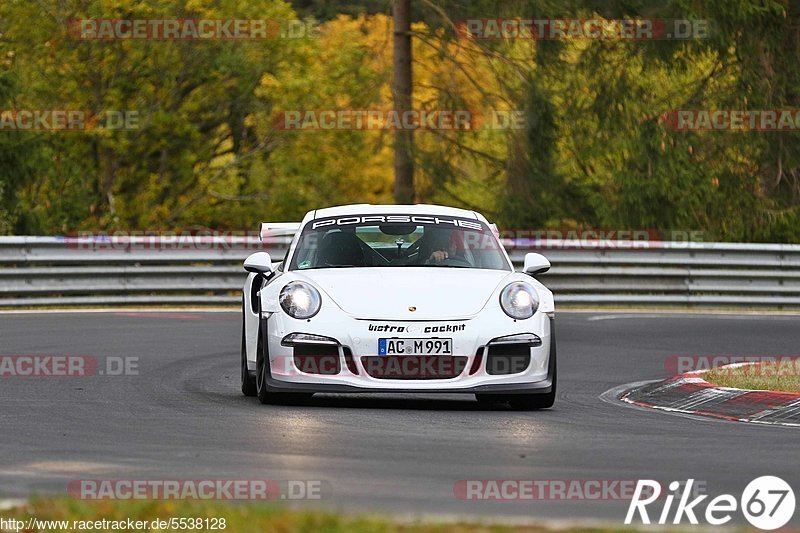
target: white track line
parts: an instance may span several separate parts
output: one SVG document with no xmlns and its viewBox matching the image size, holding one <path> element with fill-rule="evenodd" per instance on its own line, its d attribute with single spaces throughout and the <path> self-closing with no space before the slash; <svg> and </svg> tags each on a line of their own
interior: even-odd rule
<svg viewBox="0 0 800 533">
<path fill-rule="evenodd" d="M 23 499 L 2 499 L 0 502 L 0 511 L 5 511 L 13 509 L 19 507 L 21 507 L 27 504 L 27 500 Z"/>
</svg>

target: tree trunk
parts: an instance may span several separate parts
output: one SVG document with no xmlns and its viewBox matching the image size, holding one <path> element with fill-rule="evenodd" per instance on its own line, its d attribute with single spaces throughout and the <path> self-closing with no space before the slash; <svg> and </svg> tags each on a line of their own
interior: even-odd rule
<svg viewBox="0 0 800 533">
<path fill-rule="evenodd" d="M 410 0 L 394 0 L 393 12 L 394 24 L 394 51 L 393 62 L 394 72 L 393 91 L 395 110 L 399 113 L 412 109 L 412 59 L 410 26 L 411 16 L 411 9 Z M 398 128 L 395 134 L 395 157 L 394 161 L 395 177 L 395 202 L 402 204 L 409 204 L 414 202 L 415 193 L 414 186 L 413 129 Z"/>
</svg>

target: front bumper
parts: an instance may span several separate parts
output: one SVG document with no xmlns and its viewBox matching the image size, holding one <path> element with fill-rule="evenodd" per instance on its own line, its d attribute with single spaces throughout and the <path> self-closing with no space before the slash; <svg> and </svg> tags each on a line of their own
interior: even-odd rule
<svg viewBox="0 0 800 533">
<path fill-rule="evenodd" d="M 273 392 L 338 393 L 457 393 L 545 394 L 552 391 L 555 370 L 556 348 L 552 318 L 540 311 L 528 320 L 517 321 L 478 316 L 468 320 L 458 321 L 414 322 L 361 320 L 345 316 L 317 317 L 312 321 L 297 321 L 279 313 L 263 319 L 261 332 L 266 332 L 270 363 L 266 386 Z M 452 377 L 417 379 L 394 379 L 370 375 L 366 366 L 370 358 L 375 359 L 379 338 L 453 338 L 453 355 L 467 359 L 463 371 Z M 333 353 L 339 358 L 337 371 L 323 375 L 302 371 L 295 362 L 293 348 L 281 344 L 287 334 L 299 332 L 327 337 L 338 341 Z M 524 368 L 517 368 L 511 373 L 496 375 L 486 370 L 493 339 L 520 334 L 534 334 L 542 342 L 529 347 L 530 357 Z"/>
</svg>

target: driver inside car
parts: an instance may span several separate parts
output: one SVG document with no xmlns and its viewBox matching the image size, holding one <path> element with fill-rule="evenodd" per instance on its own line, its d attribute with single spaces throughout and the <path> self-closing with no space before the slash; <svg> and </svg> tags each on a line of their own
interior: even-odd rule
<svg viewBox="0 0 800 533">
<path fill-rule="evenodd" d="M 446 229 L 436 228 L 430 240 L 425 248 L 431 252 L 428 254 L 423 254 L 422 257 L 427 257 L 424 264 L 429 265 L 434 265 L 442 263 L 450 259 L 459 259 L 464 260 L 464 244 L 463 231 Z"/>
</svg>

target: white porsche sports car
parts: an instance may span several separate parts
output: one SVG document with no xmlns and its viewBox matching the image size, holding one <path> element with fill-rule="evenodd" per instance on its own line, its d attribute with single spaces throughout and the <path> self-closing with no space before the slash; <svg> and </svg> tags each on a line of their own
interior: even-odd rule
<svg viewBox="0 0 800 533">
<path fill-rule="evenodd" d="M 276 265 L 266 252 L 253 253 L 243 264 L 249 274 L 244 285 L 241 360 L 242 392 L 265 403 L 295 402 L 316 393 L 473 393 L 479 401 L 506 402 L 519 409 L 551 408 L 556 394 L 556 344 L 554 334 L 554 304 L 552 292 L 533 277 L 548 270 L 551 263 L 539 253 L 526 254 L 522 273 L 515 271 L 493 225 L 477 212 L 433 205 L 350 205 L 310 211 L 299 224 L 262 224 L 262 238 L 282 232 L 294 234 L 284 260 Z"/>
</svg>

